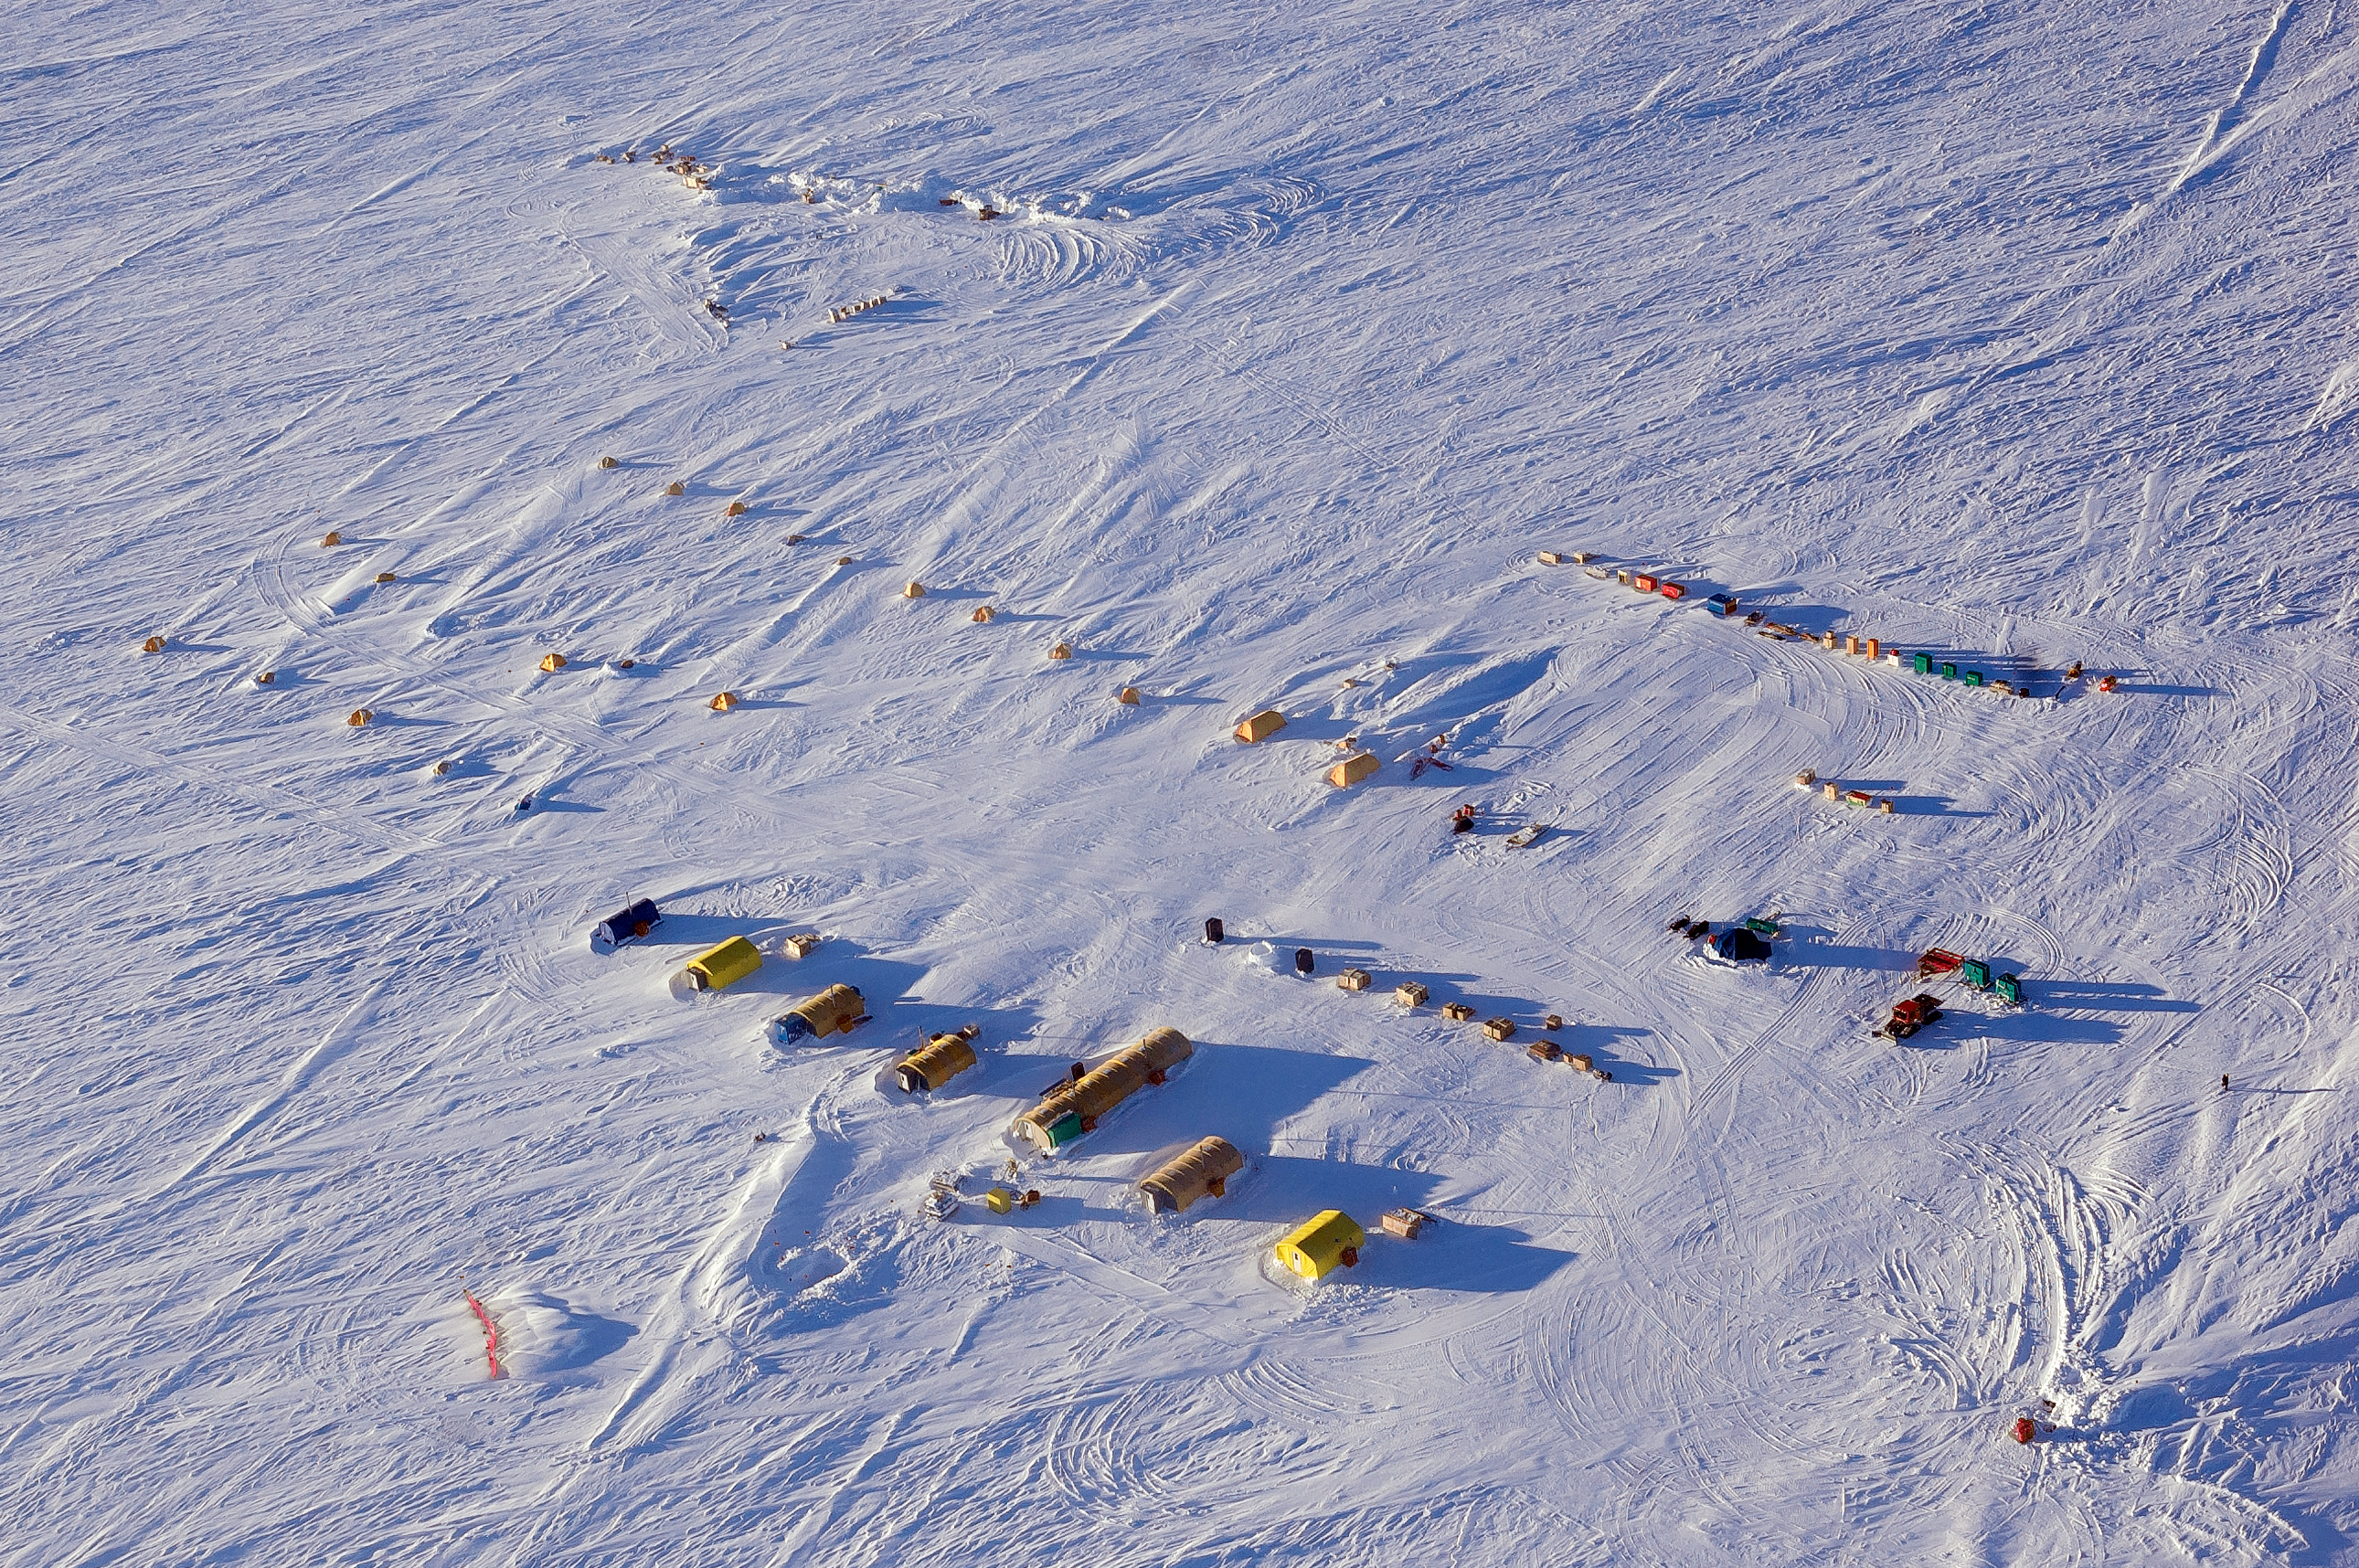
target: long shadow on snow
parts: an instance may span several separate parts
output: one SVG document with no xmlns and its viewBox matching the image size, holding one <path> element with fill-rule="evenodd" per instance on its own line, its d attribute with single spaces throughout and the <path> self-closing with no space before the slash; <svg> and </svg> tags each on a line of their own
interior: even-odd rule
<svg viewBox="0 0 2359 1568">
<path fill-rule="evenodd" d="M 1139 1156 L 1185 1145 L 1211 1133 L 1225 1138 L 1250 1158 L 1269 1148 L 1277 1125 L 1306 1109 L 1323 1095 L 1376 1064 L 1370 1058 L 1281 1048 L 1196 1041 L 1192 1057 L 1163 1086 L 1136 1094 L 1090 1134 L 1070 1147 L 1075 1159 L 1115 1155 Z M 1039 1083 L 1049 1084 L 1058 1076 L 1059 1059 L 1039 1058 Z M 1011 1118 L 1031 1102 L 1011 1109 Z"/>
<path fill-rule="evenodd" d="M 1945 1011 L 1943 1019 L 1908 1045 L 1924 1042 L 1924 1048 L 1943 1048 L 1965 1039 L 1983 1036 L 1995 1040 L 2030 1044 L 2108 1044 L 2119 1043 L 2126 1033 L 2121 1025 L 2103 1020 L 2064 1018 L 2034 1011 L 1984 1015 Z M 1946 1042 L 1931 1038 L 1935 1034 L 1946 1036 Z"/>
<path fill-rule="evenodd" d="M 1340 1278 L 1362 1286 L 1497 1294 L 1530 1291 L 1575 1259 L 1575 1254 L 1533 1244 L 1522 1227 L 1462 1223 L 1443 1219 L 1409 1243 L 1376 1234 L 1375 1217 L 1391 1207 L 1430 1210 L 1440 1176 L 1395 1168 L 1274 1154 L 1258 1161 L 1244 1195 L 1245 1213 L 1234 1217 L 1252 1224 L 1334 1207 L 1353 1216 L 1372 1232 L 1357 1266 Z"/>
<path fill-rule="evenodd" d="M 2199 1002 L 2169 997 L 2157 986 L 2134 982 L 2104 982 L 2057 979 L 2038 981 L 2034 1000 L 2047 1008 L 2100 1011 L 2190 1012 L 2201 1011 Z"/>
</svg>

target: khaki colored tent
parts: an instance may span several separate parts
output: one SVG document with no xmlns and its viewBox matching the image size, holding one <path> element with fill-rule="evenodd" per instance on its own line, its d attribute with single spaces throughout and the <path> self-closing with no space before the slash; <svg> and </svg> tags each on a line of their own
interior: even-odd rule
<svg viewBox="0 0 2359 1568">
<path fill-rule="evenodd" d="M 976 1056 L 971 1043 L 972 1035 L 964 1032 L 934 1034 L 926 1044 L 897 1065 L 896 1076 L 904 1092 L 915 1093 L 940 1088 L 955 1076 L 976 1065 Z"/>
<path fill-rule="evenodd" d="M 831 1034 L 847 1033 L 866 1018 L 864 997 L 856 989 L 838 983 L 771 1020 L 770 1035 L 775 1044 L 784 1046 L 806 1038 L 822 1038 Z"/>
<path fill-rule="evenodd" d="M 1162 1084 L 1168 1070 L 1193 1054 L 1189 1038 L 1173 1028 L 1160 1027 L 1151 1031 L 1076 1080 L 1053 1092 L 1015 1123 L 1015 1131 L 1044 1152 L 1051 1151 L 1094 1129 L 1098 1120 L 1144 1087 Z"/>
<path fill-rule="evenodd" d="M 1237 725 L 1234 733 L 1240 742 L 1252 743 L 1265 740 L 1285 726 L 1286 720 L 1282 713 L 1273 708 L 1253 714 Z"/>
<path fill-rule="evenodd" d="M 1181 1213 L 1201 1197 L 1223 1195 L 1226 1179 L 1245 1168 L 1245 1157 L 1228 1141 L 1215 1135 L 1204 1138 L 1139 1182 L 1138 1185 L 1151 1213 Z"/>
</svg>

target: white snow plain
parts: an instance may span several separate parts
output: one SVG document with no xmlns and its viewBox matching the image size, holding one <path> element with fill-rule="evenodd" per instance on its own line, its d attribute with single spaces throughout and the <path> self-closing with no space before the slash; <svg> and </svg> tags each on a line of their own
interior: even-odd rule
<svg viewBox="0 0 2359 1568">
<path fill-rule="evenodd" d="M 2341 1 L 1076 6 L 76 6 L 27 0 L 0 61 L 0 417 L 5 417 L 0 1163 L 0 1564 L 2148 1564 L 2359 1562 L 2352 946 L 2359 919 L 2356 9 Z M 977 1204 L 1012 1118 L 1064 1069 L 1167 1022 L 1199 1042 L 1186 1069 L 1020 1180 L 1044 1201 L 1004 1218 Z M 1399 1204 L 1441 1222 L 1312 1291 L 1278 1283 L 1262 1260 L 1295 1220 Z M 2027 1011 L 1973 1003 L 1902 1046 L 1870 1035 L 1932 944 L 2022 973 Z M 1701 606 L 1717 590 L 1805 630 L 1869 635 L 2029 684 L 2016 698 L 1749 632 Z M 1227 1196 L 1150 1220 L 1130 1185 L 1158 1154 L 1212 1132 L 1250 1158 Z M 664 982 L 701 945 L 814 928 L 823 946 L 691 1006 Z M 1767 972 L 1708 968 L 1665 925 L 1779 908 L 1795 928 Z M 846 1041 L 772 1050 L 763 1021 L 831 981 L 861 987 L 874 1020 Z M 975 1022 L 983 1065 L 923 1103 L 880 1072 L 924 1033 Z M 1386 1000 L 1403 978 L 1521 1024 L 1509 1044 Z M 1676 604 L 1536 559 L 1577 548 L 1691 586 Z M 667 911 L 655 942 L 593 956 L 592 922 L 642 893 Z M 1873 816 L 1792 788 L 1803 766 L 1899 800 Z M 1611 1084 L 1524 1054 L 1549 1011 Z M 1320 778 L 1352 733 L 1384 766 L 1348 792 Z M 462 1283 L 503 1325 L 506 1375 L 493 1379 Z M 1274 703 L 1287 730 L 1241 748 L 1230 726 Z M 920 1211 L 945 1170 L 970 1195 L 947 1221 Z M 707 190 L 656 166 L 666 144 L 712 170 Z"/>
</svg>

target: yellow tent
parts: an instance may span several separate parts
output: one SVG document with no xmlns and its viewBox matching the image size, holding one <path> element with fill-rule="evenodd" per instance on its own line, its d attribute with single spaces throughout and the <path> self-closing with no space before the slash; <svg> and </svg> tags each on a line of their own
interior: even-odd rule
<svg viewBox="0 0 2359 1568">
<path fill-rule="evenodd" d="M 751 941 L 742 935 L 732 937 L 693 958 L 684 967 L 691 986 L 698 990 L 724 989 L 756 972 L 763 964 L 760 953 Z"/>
<path fill-rule="evenodd" d="M 1250 743 L 1265 740 L 1285 726 L 1286 719 L 1277 709 L 1270 708 L 1253 714 L 1238 724 L 1234 732 L 1237 740 L 1242 742 Z"/>
<path fill-rule="evenodd" d="M 1289 1233 L 1276 1245 L 1275 1254 L 1279 1264 L 1304 1280 L 1318 1281 L 1339 1267 L 1353 1267 L 1358 1260 L 1358 1249 L 1367 1239 L 1362 1227 L 1342 1210 L 1324 1210 Z"/>
</svg>

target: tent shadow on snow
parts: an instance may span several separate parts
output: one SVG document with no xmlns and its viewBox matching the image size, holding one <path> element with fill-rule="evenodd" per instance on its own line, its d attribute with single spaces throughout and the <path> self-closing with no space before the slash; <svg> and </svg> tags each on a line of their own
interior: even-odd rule
<svg viewBox="0 0 2359 1568">
<path fill-rule="evenodd" d="M 2147 1012 L 2192 1012 L 2201 1011 L 2201 1003 L 2169 997 L 2155 985 L 2135 982 L 2109 982 L 2073 980 L 2044 980 L 2035 975 L 2027 979 L 2027 994 L 2035 1007 L 2055 1010 Z"/>
<path fill-rule="evenodd" d="M 1914 973 L 1920 955 L 1913 950 L 1799 941 L 1793 944 L 1784 957 L 1793 965 Z"/>
<path fill-rule="evenodd" d="M 1933 794 L 1910 795 L 1889 795 L 1896 816 L 1937 816 L 1961 819 L 1990 816 L 1992 812 L 1960 809 L 1954 803 L 1954 797 Z"/>
<path fill-rule="evenodd" d="M 1199 1042 L 1190 1059 L 1165 1084 L 1134 1096 L 1093 1132 L 1057 1158 L 1060 1163 L 1109 1156 L 1137 1156 L 1213 1134 L 1225 1138 L 1252 1159 L 1269 1147 L 1278 1125 L 1308 1108 L 1323 1095 L 1377 1064 L 1372 1058 L 1271 1046 Z M 1010 1104 L 1009 1120 L 1034 1103 L 1038 1088 L 1057 1079 L 1070 1057 L 1011 1057 L 1010 1066 L 1030 1066 L 1030 1073 L 1015 1072 L 1007 1080 L 1024 1098 Z"/>
<path fill-rule="evenodd" d="M 1645 1040 L 1652 1032 L 1629 1027 L 1575 1023 L 1562 1032 L 1560 1041 L 1568 1054 L 1585 1053 L 1591 1055 L 1597 1068 L 1612 1072 L 1614 1086 L 1656 1087 L 1667 1080 L 1680 1076 L 1680 1069 L 1623 1056 L 1613 1048 L 1623 1040 Z"/>
<path fill-rule="evenodd" d="M 1237 1214 L 1207 1213 L 1207 1217 L 1261 1224 L 1303 1217 L 1332 1206 L 1350 1214 L 1372 1234 L 1356 1267 L 1338 1278 L 1354 1285 L 1492 1294 L 1527 1292 L 1545 1282 L 1577 1255 L 1531 1243 L 1527 1232 L 1516 1227 L 1451 1221 L 1446 1206 L 1437 1207 L 1431 1195 L 1443 1178 L 1434 1173 L 1289 1155 L 1266 1155 L 1252 1161 Z M 1393 1206 L 1437 1212 L 1440 1221 L 1411 1242 L 1378 1234 L 1378 1217 Z"/>
<path fill-rule="evenodd" d="M 2108 1020 L 2064 1017 L 2036 1010 L 1985 1015 L 1947 1012 L 1933 1027 L 1903 1044 L 1923 1049 L 1949 1048 L 1977 1036 L 2001 1041 L 2038 1044 L 2111 1044 L 2119 1043 L 2127 1033 L 2122 1024 Z"/>
</svg>

